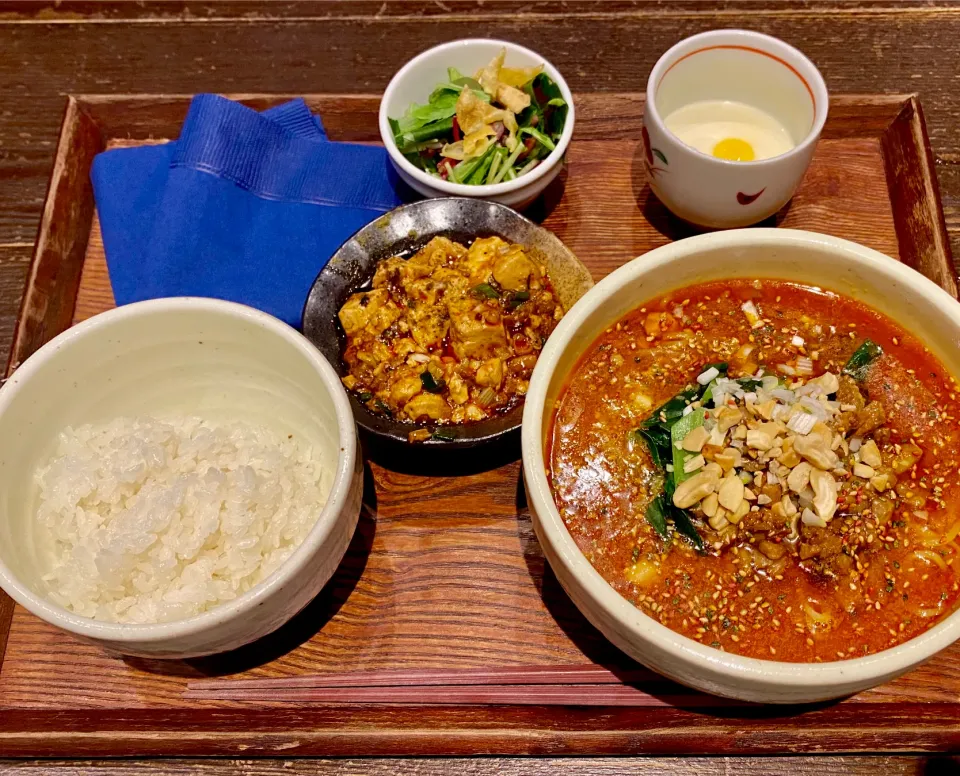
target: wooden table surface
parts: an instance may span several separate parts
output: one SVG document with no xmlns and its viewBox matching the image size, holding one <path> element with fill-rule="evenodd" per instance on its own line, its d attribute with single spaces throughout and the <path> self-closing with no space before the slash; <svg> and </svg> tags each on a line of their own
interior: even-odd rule
<svg viewBox="0 0 960 776">
<path fill-rule="evenodd" d="M 328 0 L 324 2 L 230 2 L 5 2 L 0 5 L 0 356 L 8 352 L 42 208 L 66 96 L 71 93 L 136 93 L 189 94 L 202 91 L 241 93 L 380 93 L 394 71 L 415 53 L 442 41 L 469 36 L 501 37 L 522 42 L 547 56 L 564 74 L 574 91 L 639 91 L 659 53 L 684 36 L 712 28 L 741 26 L 773 34 L 803 49 L 821 69 L 832 93 L 919 93 L 925 110 L 954 257 L 960 252 L 960 2 L 858 0 L 822 2 L 810 0 L 630 0 L 547 2 L 513 0 Z M 14 762 L 0 759 L 0 774 L 48 772 L 125 774 L 138 767 L 159 773 L 356 774 L 575 774 L 612 776 L 645 768 L 652 773 L 744 774 L 748 773 L 915 774 L 960 773 L 960 759 L 904 756 L 891 757 L 712 758 L 484 759 L 241 761 Z"/>
</svg>

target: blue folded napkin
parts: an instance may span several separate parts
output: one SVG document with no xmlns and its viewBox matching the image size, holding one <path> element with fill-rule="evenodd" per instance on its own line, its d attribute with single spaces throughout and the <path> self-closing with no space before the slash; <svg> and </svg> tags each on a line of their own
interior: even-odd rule
<svg viewBox="0 0 960 776">
<path fill-rule="evenodd" d="M 328 141 L 321 124 L 300 99 L 260 113 L 214 94 L 194 97 L 177 142 L 107 151 L 96 156 L 91 174 L 111 282 L 118 305 L 151 298 L 185 295 L 213 297 L 244 303 L 268 312 L 294 326 L 300 326 L 303 305 L 316 276 L 342 242 L 362 226 L 401 203 L 384 148 Z"/>
</svg>

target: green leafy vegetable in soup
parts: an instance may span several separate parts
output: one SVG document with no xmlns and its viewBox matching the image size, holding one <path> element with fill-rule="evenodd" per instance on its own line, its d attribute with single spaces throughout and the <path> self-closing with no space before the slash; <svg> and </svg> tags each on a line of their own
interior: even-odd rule
<svg viewBox="0 0 960 776">
<path fill-rule="evenodd" d="M 587 349 L 557 401 L 549 444 L 550 478 L 559 512 L 582 552 L 615 589 L 661 623 L 704 644 L 753 657 L 810 662 L 858 657 L 905 642 L 956 609 L 960 598 L 960 406 L 956 383 L 918 340 L 878 312 L 834 293 L 778 281 L 735 280 L 690 287 L 648 303 L 611 326 Z"/>
</svg>

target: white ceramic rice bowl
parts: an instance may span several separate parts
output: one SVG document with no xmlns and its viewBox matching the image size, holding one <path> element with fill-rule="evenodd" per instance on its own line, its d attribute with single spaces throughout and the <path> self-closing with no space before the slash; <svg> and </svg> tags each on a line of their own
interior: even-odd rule
<svg viewBox="0 0 960 776">
<path fill-rule="evenodd" d="M 354 533 L 361 505 L 362 471 L 354 422 L 345 391 L 333 369 L 304 337 L 281 321 L 246 306 L 212 299 L 174 298 L 136 303 L 103 313 L 64 332 L 24 361 L 0 392 L 0 585 L 14 600 L 40 618 L 83 639 L 122 654 L 156 658 L 187 658 L 235 649 L 277 629 L 313 599 L 336 570 Z M 109 623 L 80 616 L 50 602 L 44 594 L 45 537 L 35 520 L 38 492 L 32 473 L 53 451 L 57 436 L 66 426 L 110 421 L 113 417 L 164 414 L 197 415 L 216 422 L 247 420 L 307 437 L 332 473 L 332 488 L 314 526 L 301 546 L 269 577 L 238 598 L 188 619 L 152 625 Z"/>
<path fill-rule="evenodd" d="M 617 647 L 648 667 L 683 684 L 721 696 L 766 703 L 804 703 L 837 698 L 884 683 L 921 664 L 960 638 L 960 612 L 954 613 L 929 630 L 902 645 L 862 658 L 818 664 L 799 664 L 743 657 L 710 648 L 666 628 L 619 595 L 600 575 L 579 550 L 557 510 L 545 471 L 544 446 L 555 400 L 580 356 L 604 329 L 641 304 L 671 290 L 702 282 L 736 277 L 785 279 L 828 288 L 872 305 L 919 336 L 953 375 L 960 375 L 960 304 L 932 282 L 899 262 L 858 244 L 821 234 L 785 229 L 746 229 L 695 236 L 654 250 L 617 269 L 584 295 L 553 331 L 538 361 L 525 402 L 522 431 L 523 471 L 534 528 L 552 569 L 579 610 Z"/>
</svg>

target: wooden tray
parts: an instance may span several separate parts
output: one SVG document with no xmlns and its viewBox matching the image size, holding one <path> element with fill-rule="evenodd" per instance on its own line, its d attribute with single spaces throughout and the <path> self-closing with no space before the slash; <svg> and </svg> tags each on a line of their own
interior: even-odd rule
<svg viewBox="0 0 960 776">
<path fill-rule="evenodd" d="M 331 583 L 306 611 L 266 641 L 218 658 L 167 663 L 115 658 L 55 630 L 0 596 L 0 755 L 94 757 L 109 755 L 274 755 L 568 753 L 725 753 L 942 750 L 960 747 L 960 643 L 904 678 L 840 702 L 799 709 L 728 704 L 650 675 L 645 703 L 632 708 L 327 706 L 184 701 L 180 695 L 189 678 L 242 672 L 246 676 L 282 676 L 308 672 L 414 667 L 467 667 L 595 662 L 626 667 L 629 661 L 583 620 L 546 567 L 524 504 L 518 461 L 491 470 L 450 476 L 411 475 L 388 463 L 367 465 L 365 508 L 347 557 Z M 813 164 L 791 206 L 774 220 L 779 225 L 820 231 L 856 240 L 916 267 L 955 295 L 957 290 L 920 106 L 913 96 L 836 97 Z M 51 336 L 114 305 L 88 175 L 93 156 L 103 149 L 175 138 L 189 100 L 178 96 L 70 97 L 10 365 L 11 370 Z M 639 95 L 587 94 L 578 97 L 578 127 L 565 172 L 533 210 L 600 278 L 629 259 L 685 234 L 644 187 L 639 144 L 642 99 Z M 375 142 L 377 98 L 368 96 L 309 96 L 333 138 Z M 283 99 L 272 96 L 245 98 L 258 109 Z"/>
</svg>

